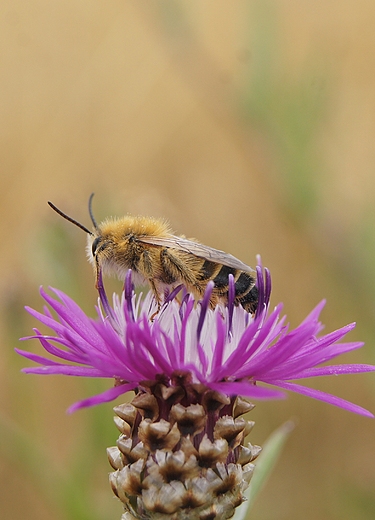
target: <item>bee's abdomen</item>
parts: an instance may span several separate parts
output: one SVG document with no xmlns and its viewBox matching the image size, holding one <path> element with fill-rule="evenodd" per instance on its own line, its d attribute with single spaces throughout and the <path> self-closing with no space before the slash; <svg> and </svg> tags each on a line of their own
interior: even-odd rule
<svg viewBox="0 0 375 520">
<path fill-rule="evenodd" d="M 236 294 L 236 301 L 247 311 L 253 313 L 256 311 L 258 304 L 258 288 L 253 284 L 248 287 L 248 291 L 245 294 L 241 295 Z"/>
<path fill-rule="evenodd" d="M 215 263 L 208 260 L 204 260 L 200 273 L 199 279 L 203 281 L 208 281 L 212 279 L 219 265 Z"/>
<path fill-rule="evenodd" d="M 258 290 L 256 286 L 254 277 L 249 273 L 224 265 L 219 265 L 210 261 L 205 260 L 201 270 L 201 280 L 207 281 L 212 280 L 214 283 L 214 293 L 219 299 L 223 298 L 227 298 L 229 287 L 229 275 L 232 275 L 234 279 L 235 299 L 235 305 L 241 305 L 246 311 L 254 313 L 256 309 L 258 301 Z"/>
<path fill-rule="evenodd" d="M 229 275 L 232 274 L 235 280 L 236 278 L 236 274 L 239 272 L 234 268 L 223 265 L 220 269 L 216 276 L 212 279 L 215 285 L 215 288 L 219 291 L 228 292 L 229 286 Z M 235 289 L 237 293 L 236 286 L 236 281 L 235 283 Z"/>
<path fill-rule="evenodd" d="M 255 285 L 255 281 L 254 277 L 250 274 L 242 271 L 240 275 L 235 282 L 235 303 L 240 305 L 247 311 L 253 313 L 256 311 L 258 302 L 258 290 Z"/>
</svg>

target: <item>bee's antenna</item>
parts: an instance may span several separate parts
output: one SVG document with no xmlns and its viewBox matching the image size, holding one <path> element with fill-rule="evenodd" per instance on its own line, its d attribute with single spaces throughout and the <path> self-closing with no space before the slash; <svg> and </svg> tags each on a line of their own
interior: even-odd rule
<svg viewBox="0 0 375 520">
<path fill-rule="evenodd" d="M 77 221 L 70 217 L 64 213 L 53 204 L 52 202 L 48 201 L 49 206 L 61 216 L 65 219 L 72 223 L 87 233 L 91 235 L 93 235 L 93 233 L 84 226 Z M 89 200 L 91 201 L 92 196 Z M 95 226 L 95 221 L 94 224 Z"/>
<path fill-rule="evenodd" d="M 93 215 L 92 208 L 92 202 L 94 195 L 94 193 L 93 192 L 90 196 L 88 205 L 89 213 L 91 219 L 95 229 L 98 231 L 99 231 L 99 228 L 95 219 Z"/>
</svg>

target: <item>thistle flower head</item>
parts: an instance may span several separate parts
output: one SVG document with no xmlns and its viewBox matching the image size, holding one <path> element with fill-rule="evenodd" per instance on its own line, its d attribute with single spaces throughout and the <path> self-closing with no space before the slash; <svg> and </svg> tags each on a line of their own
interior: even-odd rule
<svg viewBox="0 0 375 520">
<path fill-rule="evenodd" d="M 210 308 L 211 283 L 207 288 L 203 300 L 197 304 L 191 294 L 185 294 L 179 301 L 176 297 L 181 287 L 170 293 L 159 310 L 151 291 L 144 297 L 134 293 L 129 270 L 121 298 L 114 294 L 112 307 L 103 286 L 99 284 L 99 302 L 96 319 L 88 317 L 72 299 L 58 289 L 52 289 L 53 297 L 41 289 L 42 297 L 57 315 L 57 320 L 46 306 L 43 313 L 27 308 L 34 317 L 54 331 L 54 335 L 45 335 L 35 328 L 35 335 L 23 339 L 37 338 L 53 359 L 16 349 L 18 353 L 40 365 L 22 370 L 28 373 L 112 378 L 116 385 L 103 393 L 81 401 L 71 407 L 70 411 L 112 400 L 121 394 L 162 380 L 169 384 L 182 378 L 190 384 L 203 385 L 208 389 L 232 396 L 238 395 L 252 399 L 267 399 L 282 398 L 285 394 L 278 389 L 291 390 L 364 415 L 373 416 L 369 411 L 336 397 L 291 381 L 319 376 L 348 374 L 375 370 L 374 366 L 361 364 L 339 365 L 322 365 L 339 355 L 361 347 L 362 342 L 342 342 L 343 337 L 356 326 L 354 322 L 328 334 L 320 335 L 323 328 L 318 318 L 325 302 L 319 303 L 297 328 L 290 330 L 286 323 L 285 316 L 281 317 L 282 305 L 278 305 L 269 313 L 271 282 L 269 271 L 257 266 L 257 283 L 259 294 L 259 306 L 254 316 L 233 305 L 233 279 L 230 283 L 229 305 Z"/>
<path fill-rule="evenodd" d="M 284 390 L 291 390 L 363 415 L 372 416 L 366 409 L 334 396 L 296 383 L 295 380 L 319 376 L 374 371 L 375 367 L 368 365 L 330 365 L 325 364 L 340 354 L 361 347 L 360 342 L 342 342 L 343 337 L 355 327 L 353 323 L 324 336 L 319 318 L 324 302 L 320 303 L 297 328 L 290 330 L 281 314 L 282 304 L 269 311 L 271 284 L 269 271 L 257 265 L 258 308 L 254 316 L 234 304 L 234 280 L 230 279 L 228 305 L 210 308 L 210 297 L 213 286 L 209 284 L 201 302 L 196 303 L 193 297 L 177 288 L 168 295 L 160 308 L 151 293 L 136 296 L 129 271 L 122 296 L 114 296 L 111 306 L 99 276 L 99 300 L 96 319 L 89 318 L 73 300 L 59 290 L 52 289 L 53 297 L 42 290 L 42 296 L 49 306 L 42 313 L 29 308 L 30 314 L 54 331 L 52 335 L 42 334 L 37 328 L 34 335 L 51 357 L 45 357 L 17 349 L 18 353 L 40 365 L 24 372 L 112 378 L 115 383 L 113 387 L 101 394 L 87 398 L 72 406 L 71 410 L 112 400 L 133 389 L 136 393 L 131 403 L 115 407 L 116 425 L 120 431 L 117 447 L 108 449 L 109 460 L 115 471 L 109 476 L 113 491 L 124 504 L 126 519 L 185 519 L 230 518 L 235 508 L 242 502 L 244 489 L 248 486 L 254 467 L 252 463 L 260 451 L 259 447 L 242 443 L 254 424 L 241 416 L 254 407 L 247 400 L 275 399 L 284 397 Z"/>
</svg>

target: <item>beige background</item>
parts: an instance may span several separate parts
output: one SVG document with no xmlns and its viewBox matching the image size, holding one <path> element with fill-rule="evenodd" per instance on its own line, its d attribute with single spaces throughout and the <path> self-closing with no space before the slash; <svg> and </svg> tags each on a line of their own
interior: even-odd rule
<svg viewBox="0 0 375 520">
<path fill-rule="evenodd" d="M 369 0 L 296 1 L 146 0 L 74 1 L 2 1 L 0 23 L 1 241 L 1 333 L 3 338 L 0 359 L 1 422 L 0 509 L 3 519 L 120 519 L 121 507 L 110 495 L 105 448 L 116 440 L 110 404 L 68 416 L 64 412 L 71 403 L 109 385 L 56 377 L 45 378 L 20 374 L 20 368 L 28 363 L 12 353 L 19 337 L 29 334 L 35 323 L 22 308 L 26 304 L 41 308 L 38 286 L 56 286 L 73 296 L 91 315 L 96 296 L 90 267 L 85 263 L 85 235 L 54 214 L 45 203 L 48 199 L 88 226 L 87 199 L 95 191 L 94 208 L 98 220 L 110 214 L 139 213 L 168 217 L 176 231 L 227 251 L 253 265 L 258 252 L 273 274 L 273 305 L 282 300 L 293 327 L 324 297 L 329 301 L 322 317 L 328 332 L 353 320 L 359 323 L 349 339 L 366 341 L 366 346 L 342 361 L 375 363 L 374 313 L 375 207 L 375 3 Z M 300 396 L 289 396 L 287 401 L 259 403 L 252 415 L 257 423 L 250 440 L 260 445 L 278 425 L 291 417 L 298 423 L 268 484 L 255 504 L 252 517 L 267 520 L 373 519 L 375 515 L 375 422 Z M 351 400 L 375 412 L 375 378 L 370 374 L 314 381 L 314 386 Z M 40 352 L 38 345 L 30 342 L 22 346 Z"/>
</svg>

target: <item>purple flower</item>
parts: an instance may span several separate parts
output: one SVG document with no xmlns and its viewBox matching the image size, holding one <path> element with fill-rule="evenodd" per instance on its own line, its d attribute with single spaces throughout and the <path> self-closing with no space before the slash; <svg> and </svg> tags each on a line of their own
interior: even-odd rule
<svg viewBox="0 0 375 520">
<path fill-rule="evenodd" d="M 41 313 L 29 308 L 29 312 L 43 324 L 53 330 L 53 335 L 46 335 L 35 329 L 35 336 L 53 359 L 16 349 L 18 353 L 40 365 L 24 372 L 113 378 L 116 385 L 103 393 L 76 403 L 70 410 L 109 401 L 130 390 L 136 391 L 131 402 L 115 407 L 115 421 L 120 434 L 117 445 L 106 450 L 113 470 L 110 474 L 110 483 L 113 491 L 123 504 L 126 518 L 141 519 L 161 516 L 177 520 L 211 518 L 222 520 L 232 517 L 237 506 L 242 503 L 254 470 L 254 462 L 262 448 L 243 441 L 255 424 L 243 417 L 254 406 L 245 399 L 272 399 L 284 397 L 284 390 L 292 390 L 363 415 L 373 416 L 369 411 L 335 396 L 297 384 L 291 381 L 316 376 L 374 371 L 375 367 L 368 365 L 324 365 L 337 355 L 363 346 L 358 342 L 342 342 L 342 338 L 355 327 L 353 323 L 327 335 L 320 335 L 322 327 L 318 319 L 325 302 L 320 303 L 295 330 L 290 330 L 281 314 L 282 304 L 269 313 L 271 286 L 270 273 L 259 265 L 257 269 L 258 307 L 254 316 L 234 304 L 235 290 L 233 276 L 229 281 L 228 305 L 210 306 L 213 283 L 208 284 L 202 301 L 196 303 L 192 295 L 184 293 L 179 286 L 168 294 L 160 309 L 151 291 L 144 297 L 136 295 L 133 290 L 130 270 L 127 275 L 123 294 L 109 303 L 99 274 L 99 301 L 96 319 L 89 318 L 74 301 L 60 291 L 52 288 L 53 297 L 41 290 L 42 296 L 49 306 Z"/>
<path fill-rule="evenodd" d="M 270 386 L 303 394 L 360 414 L 373 417 L 368 410 L 332 395 L 291 381 L 318 376 L 348 374 L 375 370 L 374 366 L 362 364 L 326 365 L 332 358 L 363 346 L 362 342 L 342 342 L 342 338 L 355 327 L 354 322 L 328 334 L 320 335 L 323 327 L 318 318 L 325 302 L 318 304 L 301 324 L 292 331 L 285 322 L 285 316 L 281 317 L 282 305 L 278 304 L 273 311 L 269 311 L 271 284 L 269 270 L 257 267 L 257 284 L 259 292 L 259 307 L 254 316 L 233 305 L 234 283 L 230 281 L 229 305 L 210 308 L 211 283 L 207 288 L 203 300 L 196 304 L 192 295 L 186 294 L 177 300 L 178 288 L 168 296 L 159 311 L 151 292 L 142 297 L 134 294 L 129 271 L 121 298 L 115 295 L 110 306 L 103 286 L 99 290 L 99 302 L 96 319 L 88 317 L 74 301 L 58 289 L 52 289 L 53 297 L 41 289 L 42 297 L 57 315 L 57 320 L 46 306 L 43 314 L 28 307 L 28 312 L 53 331 L 53 335 L 47 335 L 34 328 L 35 335 L 25 339 L 37 338 L 53 359 L 16 349 L 19 354 L 39 364 L 38 367 L 23 369 L 28 373 L 114 378 L 116 385 L 103 393 L 78 402 L 71 407 L 70 411 L 112 400 L 126 392 L 159 381 L 172 381 L 180 377 L 188 377 L 190 384 L 199 384 L 208 389 L 230 396 L 241 396 L 253 399 L 272 399 L 284 397 L 284 393 Z"/>
</svg>

